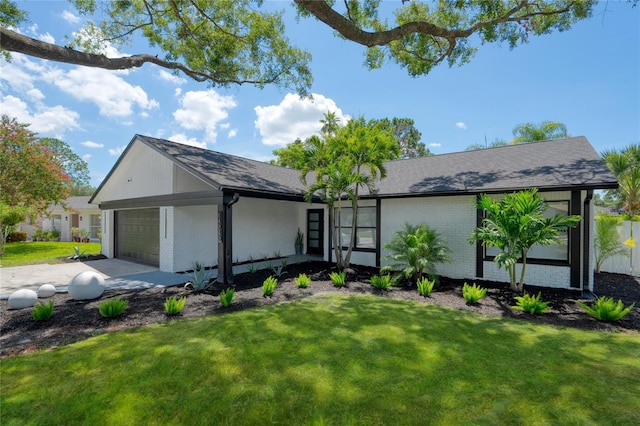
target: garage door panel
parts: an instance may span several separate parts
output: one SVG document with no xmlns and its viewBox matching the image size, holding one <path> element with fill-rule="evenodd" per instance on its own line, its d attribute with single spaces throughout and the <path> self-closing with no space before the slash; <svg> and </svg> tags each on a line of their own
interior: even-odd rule
<svg viewBox="0 0 640 426">
<path fill-rule="evenodd" d="M 117 211 L 116 221 L 117 225 L 116 244 L 116 257 L 121 258 L 128 259 L 157 266 L 159 265 L 159 209 L 138 209 L 134 210 L 125 210 Z"/>
</svg>

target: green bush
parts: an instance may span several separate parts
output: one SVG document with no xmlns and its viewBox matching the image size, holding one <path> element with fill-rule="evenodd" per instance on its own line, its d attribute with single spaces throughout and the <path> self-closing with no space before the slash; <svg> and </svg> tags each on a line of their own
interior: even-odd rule
<svg viewBox="0 0 640 426">
<path fill-rule="evenodd" d="M 99 307 L 99 311 L 102 316 L 106 318 L 113 318 L 118 316 L 122 314 L 128 305 L 128 301 L 120 299 L 113 299 L 100 303 Z"/>
<path fill-rule="evenodd" d="M 373 276 L 369 281 L 373 286 L 379 289 L 386 290 L 391 286 L 391 277 L 388 273 L 387 275 L 383 275 Z"/>
<path fill-rule="evenodd" d="M 6 242 L 25 242 L 27 239 L 27 232 L 21 231 L 15 231 L 9 233 L 6 239 Z"/>
<path fill-rule="evenodd" d="M 541 314 L 545 313 L 550 309 L 548 306 L 549 302 L 543 302 L 541 299 L 541 293 L 540 291 L 536 297 L 532 296 L 526 293 L 522 296 L 516 296 L 516 306 L 513 306 L 512 309 L 518 310 L 532 314 Z"/>
<path fill-rule="evenodd" d="M 185 288 L 191 287 L 194 291 L 198 292 L 203 291 L 210 287 L 210 272 L 205 269 L 204 265 L 197 261 L 193 263 L 193 272 L 191 276 L 191 281 L 185 284 Z"/>
<path fill-rule="evenodd" d="M 475 304 L 485 296 L 487 292 L 487 289 L 476 285 L 476 283 L 470 286 L 465 282 L 462 289 L 462 293 L 465 300 L 468 304 Z"/>
<path fill-rule="evenodd" d="M 164 307 L 166 314 L 171 315 L 178 315 L 183 309 L 186 303 L 187 298 L 183 296 L 179 300 L 175 297 L 171 297 L 167 298 L 165 302 Z"/>
<path fill-rule="evenodd" d="M 263 291 L 263 296 L 268 296 L 272 295 L 272 294 L 276 288 L 278 283 L 276 278 L 272 276 L 271 276 L 264 280 L 262 287 Z"/>
<path fill-rule="evenodd" d="M 82 251 L 78 246 L 74 246 L 73 248 L 73 252 L 69 259 L 76 260 L 88 257 L 85 251 Z"/>
<path fill-rule="evenodd" d="M 298 276 L 295 280 L 296 285 L 300 288 L 307 288 L 311 281 L 311 280 L 306 274 L 302 273 L 298 275 Z"/>
<path fill-rule="evenodd" d="M 222 291 L 221 291 L 219 296 L 220 298 L 221 305 L 226 308 L 227 307 L 231 305 L 234 299 L 235 294 L 235 290 L 232 288 L 228 288 Z"/>
<path fill-rule="evenodd" d="M 613 298 L 602 297 L 597 299 L 596 303 L 591 307 L 588 306 L 578 301 L 576 303 L 589 315 L 600 321 L 617 321 L 629 313 L 633 308 L 635 304 L 631 304 L 626 308 L 621 300 L 614 302 Z"/>
<path fill-rule="evenodd" d="M 31 313 L 31 317 L 37 321 L 45 321 L 51 318 L 53 314 L 54 304 L 52 300 L 48 301 L 50 302 L 46 303 L 40 302 L 36 303 Z"/>
<path fill-rule="evenodd" d="M 330 274 L 330 278 L 334 285 L 334 286 L 338 287 L 342 287 L 345 285 L 346 279 L 346 274 L 343 270 L 342 272 L 333 272 Z"/>
<path fill-rule="evenodd" d="M 394 278 L 396 282 L 403 278 L 416 282 L 425 274 L 432 274 L 436 272 L 434 264 L 452 261 L 449 256 L 450 249 L 445 246 L 444 241 L 438 233 L 424 224 L 414 226 L 407 223 L 401 231 L 395 233 L 391 240 L 385 247 L 391 254 L 384 259 L 390 261 L 389 265 L 382 268 L 381 272 L 399 271 Z"/>
<path fill-rule="evenodd" d="M 423 277 L 417 280 L 417 287 L 419 294 L 425 297 L 429 296 L 433 289 L 436 282 L 435 280 L 431 280 L 425 277 Z"/>
</svg>

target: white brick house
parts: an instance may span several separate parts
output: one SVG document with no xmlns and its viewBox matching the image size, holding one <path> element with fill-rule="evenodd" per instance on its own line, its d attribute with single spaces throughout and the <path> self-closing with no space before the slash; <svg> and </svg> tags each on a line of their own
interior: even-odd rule
<svg viewBox="0 0 640 426">
<path fill-rule="evenodd" d="M 328 261 L 332 261 L 331 232 L 349 232 L 329 225 L 327 207 L 317 200 L 309 204 L 303 200 L 305 188 L 297 171 L 229 155 L 144 136 L 136 135 L 91 199 L 102 211 L 103 254 L 109 257 L 120 257 L 158 265 L 161 270 L 174 272 L 189 269 L 195 260 L 219 267 L 219 280 L 231 280 L 231 264 L 274 254 L 289 255 L 294 253 L 294 239 L 299 228 L 305 235 L 305 253 L 317 255 Z M 469 244 L 468 237 L 481 219 L 474 205 L 477 195 L 485 193 L 495 196 L 535 186 L 557 212 L 581 215 L 583 219 L 578 227 L 568 232 L 565 244 L 550 250 L 541 249 L 528 260 L 527 284 L 581 290 L 593 287 L 593 190 L 617 187 L 617 181 L 584 136 L 564 140 L 518 145 L 385 163 L 387 177 L 378 183 L 375 193 L 363 196 L 358 208 L 360 221 L 352 259 L 353 264 L 380 266 L 384 264 L 385 245 L 405 223 L 425 223 L 440 233 L 452 250 L 453 263 L 437 266 L 440 274 L 451 278 L 508 281 L 508 273 L 496 267 L 491 256 L 481 245 Z"/>
</svg>

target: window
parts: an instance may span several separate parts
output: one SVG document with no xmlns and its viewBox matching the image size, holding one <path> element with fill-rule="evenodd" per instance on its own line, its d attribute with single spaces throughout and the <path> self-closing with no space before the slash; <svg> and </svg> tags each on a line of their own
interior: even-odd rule
<svg viewBox="0 0 640 426">
<path fill-rule="evenodd" d="M 374 250 L 376 247 L 376 206 L 369 207 L 358 207 L 357 213 L 356 236 L 354 249 L 369 249 Z M 340 223 L 338 223 L 338 208 L 334 210 L 335 214 L 334 218 L 335 222 L 335 231 L 338 237 L 338 243 L 344 247 L 348 246 L 351 236 L 351 229 L 353 214 L 353 209 L 350 207 L 342 207 L 341 212 Z"/>
<path fill-rule="evenodd" d="M 94 214 L 90 215 L 90 238 L 93 239 L 98 239 L 100 235 L 98 235 L 101 231 L 101 215 L 99 214 Z"/>
<path fill-rule="evenodd" d="M 51 216 L 52 222 L 52 230 L 54 230 L 60 232 L 61 232 L 62 228 L 61 223 L 61 215 L 53 215 Z"/>
<path fill-rule="evenodd" d="M 532 246 L 527 255 L 527 260 L 534 260 L 568 262 L 569 258 L 569 232 L 568 230 L 559 236 L 559 243 L 548 246 L 536 245 Z M 543 216 L 550 218 L 558 214 L 569 216 L 569 201 L 547 201 L 548 209 Z M 485 257 L 493 259 L 500 251 L 495 247 L 485 248 Z"/>
</svg>

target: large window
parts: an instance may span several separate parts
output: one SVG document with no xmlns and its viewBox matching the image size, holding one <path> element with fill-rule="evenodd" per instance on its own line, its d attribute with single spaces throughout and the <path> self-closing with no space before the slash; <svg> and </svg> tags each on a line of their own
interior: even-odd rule
<svg viewBox="0 0 640 426">
<path fill-rule="evenodd" d="M 90 238 L 93 239 L 97 239 L 99 238 L 99 234 L 101 231 L 101 215 L 99 214 L 91 214 L 90 217 Z"/>
<path fill-rule="evenodd" d="M 355 244 L 354 249 L 374 250 L 376 247 L 376 206 L 369 207 L 358 207 Z M 348 246 L 351 236 L 352 229 L 351 229 L 353 214 L 353 209 L 350 207 L 342 207 L 340 219 L 338 219 L 338 209 L 334 209 L 335 215 L 335 231 L 338 238 L 338 244 L 344 247 Z"/>
<path fill-rule="evenodd" d="M 559 236 L 560 243 L 548 246 L 536 245 L 532 246 L 527 255 L 527 260 L 540 261 L 555 261 L 568 262 L 569 258 L 569 240 L 568 236 L 569 232 L 568 230 Z M 548 209 L 545 213 L 545 217 L 550 218 L 558 214 L 565 216 L 569 216 L 569 201 L 547 201 Z M 499 249 L 493 247 L 485 248 L 485 256 L 491 259 L 499 253 Z"/>
</svg>

